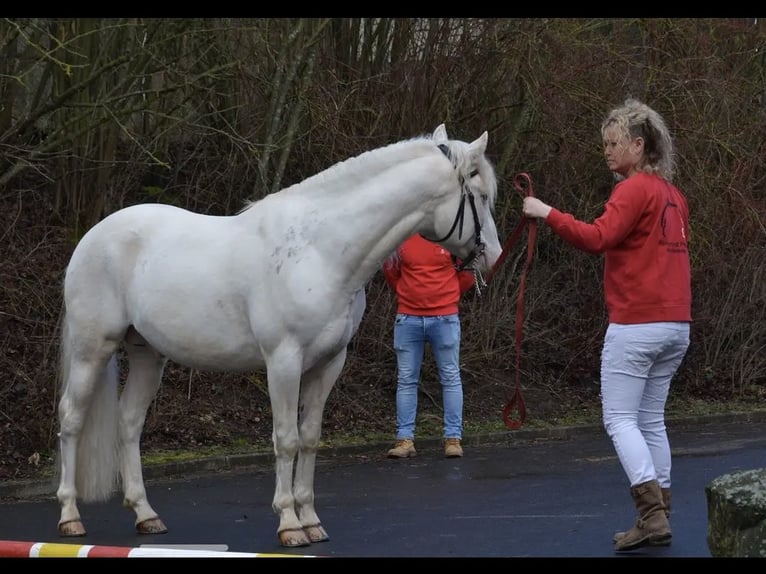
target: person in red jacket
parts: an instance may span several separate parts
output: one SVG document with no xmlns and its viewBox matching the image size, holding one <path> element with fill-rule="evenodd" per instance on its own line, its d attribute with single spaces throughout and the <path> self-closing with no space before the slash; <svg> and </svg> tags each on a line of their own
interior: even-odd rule
<svg viewBox="0 0 766 574">
<path fill-rule="evenodd" d="M 674 165 L 672 140 L 663 118 L 648 106 L 634 99 L 629 99 L 608 114 L 601 127 L 606 162 L 617 181 L 601 215 L 592 223 L 583 222 L 532 197 L 524 198 L 523 212 L 527 217 L 542 218 L 553 231 L 570 244 L 587 252 L 604 255 L 604 291 L 609 323 L 605 335 L 601 358 L 601 397 L 603 422 L 627 477 L 638 515 L 635 525 L 626 532 L 617 532 L 613 539 L 615 550 L 624 551 L 648 545 L 669 546 L 672 536 L 669 522 L 671 473 L 671 453 L 665 425 L 664 412 L 670 384 L 684 357 L 690 342 L 691 304 L 691 281 L 689 252 L 689 209 L 685 197 L 671 182 Z"/>
<path fill-rule="evenodd" d="M 387 452 L 388 458 L 405 458 L 417 455 L 414 443 L 420 373 L 426 342 L 430 347 L 438 370 L 443 396 L 443 429 L 445 456 L 449 458 L 464 456 L 461 445 L 462 433 L 463 393 L 459 361 L 460 355 L 461 327 L 458 311 L 459 297 L 474 285 L 474 276 L 472 271 L 457 271 L 451 254 L 439 245 L 415 234 L 403 242 L 390 258 L 384 260 L 383 271 L 386 281 L 396 294 L 397 308 L 394 326 L 394 347 L 397 359 L 397 387 L 396 398 L 397 418 L 396 445 Z"/>
</svg>

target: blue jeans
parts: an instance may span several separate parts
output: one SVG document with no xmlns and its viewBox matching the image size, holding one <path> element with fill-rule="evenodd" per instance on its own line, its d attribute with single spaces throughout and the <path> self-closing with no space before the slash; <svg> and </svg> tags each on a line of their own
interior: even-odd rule
<svg viewBox="0 0 766 574">
<path fill-rule="evenodd" d="M 463 393 L 459 362 L 461 331 L 461 324 L 457 314 L 437 316 L 417 316 L 397 313 L 394 326 L 394 348 L 396 353 L 398 374 L 396 400 L 397 412 L 397 440 L 414 439 L 415 432 L 419 384 L 422 361 L 424 356 L 425 344 L 429 343 L 441 381 L 444 412 L 444 438 L 462 438 Z"/>
<path fill-rule="evenodd" d="M 685 322 L 656 322 L 643 324 L 610 324 L 606 332 L 602 354 L 601 371 L 601 395 L 604 426 L 613 444 L 624 471 L 633 487 L 655 478 L 664 489 L 671 487 L 671 452 L 665 425 L 664 412 L 671 382 L 685 355 L 690 342 L 690 324 Z"/>
</svg>

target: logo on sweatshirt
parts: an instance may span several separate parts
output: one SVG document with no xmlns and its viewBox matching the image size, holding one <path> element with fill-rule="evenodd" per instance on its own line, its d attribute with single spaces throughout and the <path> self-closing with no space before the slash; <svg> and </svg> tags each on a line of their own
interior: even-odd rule
<svg viewBox="0 0 766 574">
<path fill-rule="evenodd" d="M 678 205 L 667 199 L 662 211 L 660 222 L 662 233 L 662 238 L 659 244 L 667 246 L 670 252 L 687 252 L 687 236 L 685 223 Z"/>
</svg>

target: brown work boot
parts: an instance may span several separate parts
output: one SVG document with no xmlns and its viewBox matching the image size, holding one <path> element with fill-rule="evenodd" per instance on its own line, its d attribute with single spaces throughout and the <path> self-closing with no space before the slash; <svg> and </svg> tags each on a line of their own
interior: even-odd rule
<svg viewBox="0 0 766 574">
<path fill-rule="evenodd" d="M 460 439 L 456 438 L 447 438 L 445 441 L 445 458 L 455 458 L 463 456 L 463 450 L 460 443 Z"/>
<path fill-rule="evenodd" d="M 665 512 L 666 516 L 670 517 L 671 507 L 671 488 L 661 488 L 662 499 L 665 506 Z"/>
<path fill-rule="evenodd" d="M 639 515 L 635 525 L 622 536 L 615 535 L 616 540 L 614 546 L 615 551 L 626 551 L 649 545 L 654 546 L 670 546 L 672 535 L 660 486 L 657 480 L 651 480 L 631 488 L 631 494 L 634 500 Z"/>
<path fill-rule="evenodd" d="M 413 457 L 417 454 L 415 449 L 413 440 L 408 439 L 397 440 L 394 448 L 390 449 L 387 454 L 387 458 L 404 458 Z"/>
<path fill-rule="evenodd" d="M 665 513 L 668 518 L 670 517 L 671 507 L 671 488 L 661 488 L 662 499 L 665 506 Z M 615 543 L 627 534 L 627 532 L 616 532 L 613 538 L 613 542 Z M 664 546 L 668 543 L 663 543 L 657 544 L 650 541 L 649 545 L 659 545 Z"/>
</svg>

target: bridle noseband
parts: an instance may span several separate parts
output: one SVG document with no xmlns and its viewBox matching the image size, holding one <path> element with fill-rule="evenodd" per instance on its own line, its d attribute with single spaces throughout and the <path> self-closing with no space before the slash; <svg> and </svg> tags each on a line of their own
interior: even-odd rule
<svg viewBox="0 0 766 574">
<path fill-rule="evenodd" d="M 481 225 L 475 203 L 475 199 L 463 175 L 459 173 L 458 177 L 461 188 L 461 196 L 460 203 L 455 218 L 451 227 L 445 236 L 439 239 L 432 239 L 422 236 L 429 240 L 438 243 L 446 240 L 453 234 L 456 228 L 458 229 L 458 239 L 462 238 L 462 234 L 465 210 L 465 200 L 468 198 L 474 222 L 475 236 L 475 245 L 468 257 L 455 266 L 458 271 L 471 269 L 470 265 L 485 251 L 485 244 L 481 238 Z M 451 154 L 449 149 L 444 143 L 437 146 L 451 162 L 452 159 Z M 472 177 L 479 173 L 477 169 L 469 175 Z"/>
</svg>

